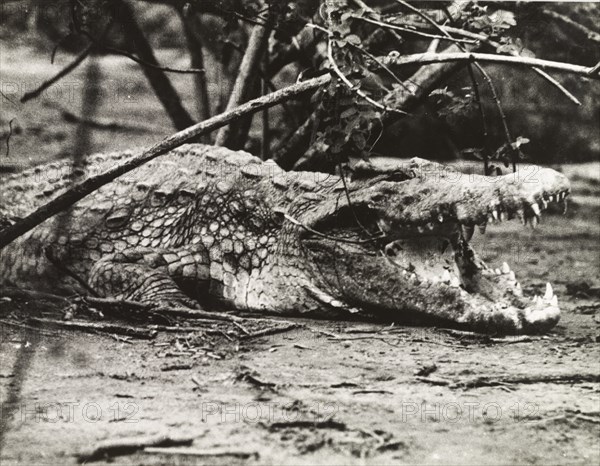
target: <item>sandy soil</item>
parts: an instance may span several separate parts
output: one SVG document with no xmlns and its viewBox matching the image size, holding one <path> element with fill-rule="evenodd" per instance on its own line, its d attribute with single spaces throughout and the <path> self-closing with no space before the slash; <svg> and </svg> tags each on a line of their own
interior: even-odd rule
<svg viewBox="0 0 600 466">
<path fill-rule="evenodd" d="M 548 280 L 554 285 L 564 316 L 553 332 L 541 337 L 498 339 L 442 329 L 373 323 L 294 320 L 295 328 L 265 336 L 251 336 L 262 328 L 286 328 L 287 323 L 247 321 L 248 336 L 234 324 L 195 321 L 198 331 L 161 332 L 150 340 L 27 327 L 26 317 L 61 317 L 54 302 L 16 298 L 0 301 L 1 464 L 70 464 L 100 441 L 159 434 L 188 438 L 199 457 L 153 451 L 127 453 L 112 460 L 119 464 L 209 463 L 214 464 L 399 464 L 598 464 L 600 460 L 600 328 L 600 240 L 599 207 L 600 170 L 598 164 L 564 167 L 576 184 L 569 214 L 547 216 L 535 232 L 512 223 L 489 229 L 485 236 L 476 235 L 477 248 L 493 265 L 505 260 L 513 267 L 526 292 L 541 292 Z M 10 160 L 29 163 L 67 151 L 73 128 L 53 124 L 53 107 L 40 105 L 16 109 L 25 133 L 14 137 Z M 112 132 L 94 133 L 93 150 L 106 149 L 117 136 L 119 145 L 154 141 L 161 134 L 135 133 L 123 138 Z M 17 60 L 2 55 L 3 79 L 22 80 L 24 70 L 38 78 L 51 74 L 47 67 L 19 69 Z"/>
</svg>

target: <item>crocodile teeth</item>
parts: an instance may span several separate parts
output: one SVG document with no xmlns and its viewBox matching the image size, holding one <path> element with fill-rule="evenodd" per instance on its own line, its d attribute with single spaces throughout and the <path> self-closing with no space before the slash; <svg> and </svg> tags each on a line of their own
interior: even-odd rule
<svg viewBox="0 0 600 466">
<path fill-rule="evenodd" d="M 486 229 L 486 225 L 487 224 L 483 223 L 479 225 L 478 225 L 480 233 L 483 234 L 485 234 Z"/>
<path fill-rule="evenodd" d="M 539 200 L 541 201 L 543 209 L 547 209 L 548 205 L 548 202 L 543 199 Z"/>
<path fill-rule="evenodd" d="M 549 201 L 552 202 L 554 202 L 554 195 L 550 195 L 549 197 Z"/>
<path fill-rule="evenodd" d="M 523 225 L 526 225 L 526 221 L 523 209 L 518 209 L 517 212 L 517 216 L 518 216 L 520 220 Z"/>
<path fill-rule="evenodd" d="M 441 224 L 442 222 L 443 224 L 444 218 L 442 214 L 439 214 L 438 216 L 438 220 Z"/>
<path fill-rule="evenodd" d="M 535 204 L 530 204 L 530 206 L 533 211 L 537 217 L 539 217 L 541 216 L 541 212 L 539 207 L 537 203 L 533 203 Z"/>
<path fill-rule="evenodd" d="M 434 228 L 434 224 L 432 223 L 427 223 L 426 225 L 429 230 L 433 230 Z"/>
<path fill-rule="evenodd" d="M 423 233 L 425 231 L 423 227 L 419 225 L 417 228 L 417 229 L 419 233 Z"/>
<path fill-rule="evenodd" d="M 473 236 L 475 230 L 474 226 L 470 225 L 464 225 L 462 226 L 463 234 L 464 238 L 468 241 L 470 241 Z"/>
<path fill-rule="evenodd" d="M 517 296 L 522 296 L 522 290 L 521 286 L 519 282 L 517 282 L 517 284 L 515 286 L 515 291 Z"/>
<path fill-rule="evenodd" d="M 515 281 L 516 279 L 515 273 L 511 270 L 509 273 L 509 276 L 510 280 Z"/>
<path fill-rule="evenodd" d="M 567 201 L 565 198 L 563 201 L 563 214 L 564 216 L 567 212 Z"/>
<path fill-rule="evenodd" d="M 453 275 L 451 278 L 450 282 L 450 286 L 455 287 L 460 287 L 460 282 L 459 278 Z"/>
<path fill-rule="evenodd" d="M 499 219 L 498 211 L 494 209 L 493 211 L 492 209 L 492 215 L 494 220 L 496 221 L 500 220 Z"/>
<path fill-rule="evenodd" d="M 494 218 L 492 216 L 488 216 L 487 221 L 490 225 L 491 224 L 494 222 Z"/>
<path fill-rule="evenodd" d="M 506 220 L 507 217 L 506 216 L 505 212 L 501 211 L 500 214 L 500 220 L 501 222 Z"/>
<path fill-rule="evenodd" d="M 546 301 L 550 301 L 551 299 L 554 295 L 552 287 L 550 283 L 547 283 L 546 285 L 546 289 L 543 300 L 544 299 Z"/>
<path fill-rule="evenodd" d="M 558 307 L 558 299 L 556 295 L 555 295 L 551 298 L 550 302 L 551 306 L 556 307 Z"/>
<path fill-rule="evenodd" d="M 497 269 L 494 269 L 494 273 L 497 275 L 501 275 L 502 273 L 502 272 L 499 268 L 495 268 Z"/>
<path fill-rule="evenodd" d="M 511 272 L 510 268 L 506 262 L 503 262 L 502 267 L 501 269 L 502 273 L 507 274 Z"/>
<path fill-rule="evenodd" d="M 557 197 L 557 201 L 562 201 L 563 199 L 564 193 L 562 192 L 560 193 L 559 193 Z"/>
</svg>

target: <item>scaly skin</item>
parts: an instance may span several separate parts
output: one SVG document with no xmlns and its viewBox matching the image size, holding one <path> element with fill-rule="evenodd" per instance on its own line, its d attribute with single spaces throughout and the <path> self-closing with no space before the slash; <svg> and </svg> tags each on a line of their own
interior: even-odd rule
<svg viewBox="0 0 600 466">
<path fill-rule="evenodd" d="M 78 202 L 66 214 L 52 218 L 0 251 L 0 283 L 55 291 L 82 292 L 90 286 L 98 295 L 158 304 L 195 306 L 215 300 L 236 308 L 284 314 L 314 314 L 342 316 L 353 313 L 376 314 L 397 320 L 409 316 L 424 316 L 484 331 L 505 333 L 546 331 L 558 321 L 559 309 L 551 288 L 543 299 L 525 300 L 513 273 L 505 266 L 498 274 L 488 269 L 467 244 L 473 227 L 496 217 L 535 219 L 548 200 L 562 200 L 571 190 L 565 176 L 545 168 L 523 179 L 513 175 L 492 178 L 458 174 L 441 165 L 414 158 L 406 168 L 377 169 L 361 162 L 345 182 L 337 176 L 305 172 L 284 172 L 273 163 L 264 163 L 249 154 L 211 146 L 185 145 L 125 175 Z M 84 169 L 73 169 L 67 161 L 52 163 L 3 179 L 0 188 L 0 219 L 4 224 L 25 215 L 66 189 L 73 181 L 123 161 L 131 152 L 90 156 Z M 449 243 L 446 254 L 439 251 Z"/>
</svg>

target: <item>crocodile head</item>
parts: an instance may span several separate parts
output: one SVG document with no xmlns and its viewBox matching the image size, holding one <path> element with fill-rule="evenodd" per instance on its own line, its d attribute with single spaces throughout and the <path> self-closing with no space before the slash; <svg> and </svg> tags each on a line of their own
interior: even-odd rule
<svg viewBox="0 0 600 466">
<path fill-rule="evenodd" d="M 543 209 L 551 202 L 564 201 L 570 190 L 566 177 L 552 170 L 540 169 L 535 181 L 524 182 L 508 175 L 491 180 L 485 177 L 450 181 L 446 178 L 430 179 L 426 177 L 408 178 L 400 173 L 389 173 L 349 183 L 347 192 L 351 206 L 338 200 L 322 212 L 301 235 L 302 246 L 308 253 L 320 279 L 316 287 L 323 296 L 340 296 L 339 300 L 330 300 L 329 305 L 338 304 L 362 312 L 383 315 L 393 319 L 417 317 L 457 323 L 479 331 L 501 333 L 539 333 L 549 330 L 558 322 L 560 314 L 557 297 L 548 283 L 544 296 L 525 297 L 514 273 L 506 262 L 494 269 L 481 260 L 469 243 L 476 225 L 484 232 L 487 225 L 515 218 L 535 226 Z"/>
</svg>

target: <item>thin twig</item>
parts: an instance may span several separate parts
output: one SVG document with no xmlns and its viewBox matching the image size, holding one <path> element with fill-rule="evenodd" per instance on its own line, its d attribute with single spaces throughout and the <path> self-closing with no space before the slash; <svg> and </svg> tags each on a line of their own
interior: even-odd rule
<svg viewBox="0 0 600 466">
<path fill-rule="evenodd" d="M 10 154 L 10 140 L 13 134 L 13 123 L 16 118 L 12 118 L 9 122 L 9 131 L 7 136 L 6 137 L 6 152 L 5 156 L 8 157 Z"/>
<path fill-rule="evenodd" d="M 353 1 L 358 7 L 363 9 L 373 15 L 378 16 L 377 12 L 361 0 L 353 0 Z M 399 35 L 393 30 L 389 31 L 400 44 L 403 42 L 403 38 Z"/>
<path fill-rule="evenodd" d="M 203 68 L 185 68 L 185 69 L 159 65 L 153 61 L 148 61 L 141 58 L 136 55 L 125 50 L 106 45 L 92 35 L 83 29 L 79 31 L 92 42 L 92 44 L 98 48 L 110 53 L 123 56 L 143 66 L 165 72 L 181 74 L 197 74 L 204 75 L 207 71 Z"/>
<path fill-rule="evenodd" d="M 261 153 L 261 159 L 266 161 L 269 157 L 270 151 L 269 117 L 269 112 L 267 108 L 262 111 L 262 130 Z M 269 56 L 268 51 L 265 51 L 263 59 L 263 75 L 266 76 L 266 71 L 268 68 L 269 60 Z M 269 89 L 269 84 L 267 79 L 263 78 L 261 81 L 261 85 L 262 95 L 268 94 Z"/>
<path fill-rule="evenodd" d="M 261 337 L 269 336 L 290 331 L 300 327 L 299 324 L 292 323 L 282 327 L 278 327 L 270 328 L 247 334 L 240 337 L 242 340 L 246 340 Z"/>
<path fill-rule="evenodd" d="M 441 40 L 450 41 L 460 43 L 473 44 L 477 41 L 469 39 L 461 39 L 449 37 L 443 35 L 439 35 L 427 33 L 417 30 L 407 28 L 389 23 L 387 23 L 362 16 L 350 16 L 354 19 L 360 20 L 377 26 L 408 33 L 422 37 Z"/>
<path fill-rule="evenodd" d="M 78 463 L 85 463 L 100 460 L 105 460 L 112 457 L 117 456 L 135 453 L 136 451 L 151 447 L 188 446 L 193 443 L 195 437 L 175 437 L 160 434 L 160 435 L 111 439 L 104 440 L 98 443 L 90 450 L 82 453 L 78 457 Z"/>
<path fill-rule="evenodd" d="M 26 322 L 46 327 L 57 327 L 72 330 L 77 330 L 95 333 L 99 332 L 124 335 L 142 339 L 153 339 L 156 335 L 156 331 L 114 323 L 94 322 L 75 320 L 70 321 L 32 317 Z"/>
<path fill-rule="evenodd" d="M 594 31 L 564 15 L 557 12 L 546 9 L 542 10 L 542 12 L 545 15 L 561 22 L 572 29 L 585 36 L 589 40 L 595 42 L 596 44 L 600 44 L 600 33 Z"/>
<path fill-rule="evenodd" d="M 67 65 L 51 78 L 42 83 L 38 88 L 26 93 L 21 97 L 20 102 L 24 103 L 41 95 L 45 90 L 70 73 L 76 68 L 87 58 L 94 47 L 92 43 L 86 47 L 72 62 Z"/>
<path fill-rule="evenodd" d="M 479 87 L 471 65 L 469 64 L 467 67 L 472 83 L 472 86 L 478 109 L 482 126 L 482 135 L 484 147 L 483 155 L 484 169 L 484 174 L 488 176 L 488 155 L 485 146 L 487 146 L 488 135 L 488 131 L 485 113 L 479 91 Z"/>
<path fill-rule="evenodd" d="M 304 224 L 286 213 L 284 213 L 284 218 L 294 225 L 299 226 L 309 232 L 317 236 L 336 242 L 351 244 L 362 244 L 371 243 L 379 240 L 383 238 L 383 236 L 372 237 L 368 239 L 362 240 L 351 240 L 346 238 L 338 237 L 331 236 L 320 232 Z M 349 205 L 352 206 L 349 197 L 348 199 Z M 360 225 L 363 229 L 362 225 Z"/>
<path fill-rule="evenodd" d="M 259 457 L 259 453 L 255 451 L 232 450 L 224 449 L 201 449 L 179 448 L 151 447 L 145 447 L 142 452 L 146 454 L 161 455 L 175 455 L 196 457 L 200 458 L 219 457 L 233 457 L 242 459 L 257 458 Z"/>
<path fill-rule="evenodd" d="M 489 88 L 501 119 L 506 140 L 511 148 L 512 162 L 513 172 L 516 172 L 517 150 L 513 148 L 513 139 L 508 126 L 507 119 L 499 98 L 496 87 L 487 71 L 479 64 L 477 62 L 473 63 L 483 76 Z"/>
<path fill-rule="evenodd" d="M 401 110 L 388 107 L 372 99 L 349 80 L 342 72 L 339 68 L 333 56 L 332 47 L 332 41 L 329 37 L 327 52 L 329 61 L 332 69 L 341 81 L 354 93 L 361 97 L 372 105 L 384 112 L 391 112 L 405 115 L 408 113 Z"/>
<path fill-rule="evenodd" d="M 452 34 L 462 35 L 482 42 L 497 49 L 501 46 L 501 44 L 492 40 L 486 35 L 476 33 L 459 28 L 442 25 L 440 26 L 449 33 Z M 556 87 L 561 93 L 578 106 L 582 105 L 578 99 L 555 79 L 539 68 L 533 66 L 533 71 L 535 72 L 552 85 Z M 512 56 L 520 56 L 518 51 L 514 50 L 509 52 Z M 591 72 L 593 74 L 593 68 Z"/>
</svg>

